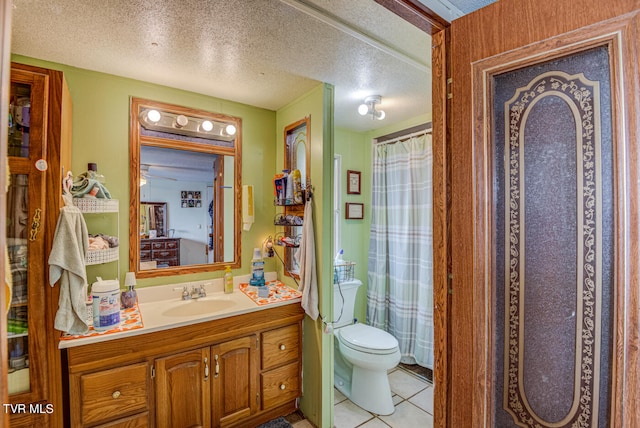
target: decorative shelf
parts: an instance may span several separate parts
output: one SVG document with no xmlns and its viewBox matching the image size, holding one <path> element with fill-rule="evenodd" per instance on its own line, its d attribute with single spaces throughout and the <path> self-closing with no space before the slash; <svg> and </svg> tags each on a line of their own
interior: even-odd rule
<svg viewBox="0 0 640 428">
<path fill-rule="evenodd" d="M 106 263 L 111 262 L 118 260 L 119 256 L 119 247 L 114 247 L 104 250 L 99 250 L 89 251 L 85 260 L 85 265 L 94 265 Z"/>
<path fill-rule="evenodd" d="M 119 212 L 119 201 L 116 199 L 90 198 L 73 198 L 73 204 L 80 209 L 81 212 L 86 213 L 115 213 Z"/>
</svg>

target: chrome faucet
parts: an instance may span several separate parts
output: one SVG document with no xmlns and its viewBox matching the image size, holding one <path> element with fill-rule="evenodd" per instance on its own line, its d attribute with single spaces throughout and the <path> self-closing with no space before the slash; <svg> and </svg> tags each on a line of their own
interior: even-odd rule
<svg viewBox="0 0 640 428">
<path fill-rule="evenodd" d="M 206 291 L 204 287 L 204 283 L 199 286 L 200 287 L 192 286 L 190 296 L 193 299 L 197 299 L 202 297 L 206 297 Z"/>
<path fill-rule="evenodd" d="M 205 283 L 198 286 L 192 285 L 190 291 L 187 286 L 173 288 L 177 291 L 180 290 L 182 291 L 181 298 L 183 300 L 188 300 L 201 298 L 206 296 Z"/>
</svg>

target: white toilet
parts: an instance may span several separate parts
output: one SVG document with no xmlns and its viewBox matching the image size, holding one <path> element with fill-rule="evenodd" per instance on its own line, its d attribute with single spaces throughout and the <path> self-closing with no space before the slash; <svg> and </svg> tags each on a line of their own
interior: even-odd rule
<svg viewBox="0 0 640 428">
<path fill-rule="evenodd" d="M 397 339 L 390 334 L 380 329 L 360 323 L 354 323 L 354 310 L 356 297 L 358 289 L 362 284 L 358 279 L 334 285 L 334 330 L 335 334 L 334 349 L 334 381 L 336 388 L 354 403 L 366 410 L 379 415 L 390 415 L 395 409 L 392 400 L 387 371 L 397 366 L 401 358 Z"/>
</svg>

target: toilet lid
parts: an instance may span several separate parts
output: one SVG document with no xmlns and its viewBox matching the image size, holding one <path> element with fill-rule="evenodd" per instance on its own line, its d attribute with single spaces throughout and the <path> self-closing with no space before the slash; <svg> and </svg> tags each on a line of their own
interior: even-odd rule
<svg viewBox="0 0 640 428">
<path fill-rule="evenodd" d="M 398 346 L 398 342 L 396 338 L 387 332 L 364 324 L 357 323 L 352 325 L 347 326 L 340 329 L 340 336 L 344 344 L 352 348 L 366 352 L 394 351 Z"/>
</svg>

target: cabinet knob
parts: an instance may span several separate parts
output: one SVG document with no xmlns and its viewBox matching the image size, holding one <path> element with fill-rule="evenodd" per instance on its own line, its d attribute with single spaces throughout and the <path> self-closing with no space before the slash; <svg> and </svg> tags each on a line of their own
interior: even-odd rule
<svg viewBox="0 0 640 428">
<path fill-rule="evenodd" d="M 116 390 L 116 391 L 112 393 L 112 398 L 116 399 L 120 397 L 121 394 L 120 391 Z"/>
<path fill-rule="evenodd" d="M 287 348 L 286 347 L 284 344 L 281 344 L 279 347 L 280 350 L 283 351 Z"/>
<path fill-rule="evenodd" d="M 286 389 L 286 385 L 285 384 L 281 384 L 280 387 L 281 390 L 285 390 Z"/>
</svg>

